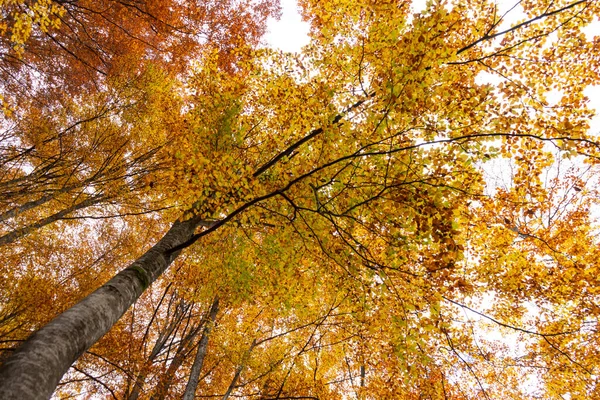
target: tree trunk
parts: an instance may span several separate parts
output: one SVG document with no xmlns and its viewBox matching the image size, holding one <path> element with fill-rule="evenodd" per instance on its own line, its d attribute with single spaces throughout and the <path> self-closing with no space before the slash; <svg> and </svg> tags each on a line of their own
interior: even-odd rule
<svg viewBox="0 0 600 400">
<path fill-rule="evenodd" d="M 173 358 L 166 371 L 162 376 L 156 387 L 154 392 L 150 398 L 150 400 L 163 400 L 167 397 L 174 378 L 177 371 L 184 361 L 187 355 L 192 349 L 191 343 L 200 330 L 201 325 L 192 329 L 190 333 L 185 336 L 178 347 Z"/>
<path fill-rule="evenodd" d="M 207 322 L 198 345 L 198 349 L 191 369 L 190 374 L 183 397 L 183 400 L 194 400 L 196 390 L 198 383 L 200 374 L 205 356 L 207 351 L 208 339 L 211 329 L 215 321 L 218 310 L 219 302 L 218 295 L 212 304 Z"/>
<path fill-rule="evenodd" d="M 193 236 L 195 228 L 201 223 L 200 218 L 196 217 L 183 222 L 175 222 L 162 239 L 142 256 L 94 292 L 64 312 L 34 334 L 4 362 L 0 369 L 0 398 L 6 400 L 36 400 L 50 397 L 64 374 L 81 355 L 107 332 L 144 291 L 152 283 L 163 273 L 180 252 L 170 250 L 188 241 Z"/>
<path fill-rule="evenodd" d="M 88 207 L 106 199 L 103 197 L 92 197 L 73 205 L 54 214 L 40 220 L 25 227 L 14 230 L 0 237 L 0 247 L 12 243 L 35 230 L 57 221 L 69 214 L 75 211 Z"/>
<path fill-rule="evenodd" d="M 236 387 L 241 373 L 245 367 L 248 360 L 252 351 L 257 343 L 255 338 L 250 347 L 244 354 L 242 358 L 241 362 L 236 369 L 234 376 L 225 394 L 221 400 L 228 400 L 232 392 Z"/>
<path fill-rule="evenodd" d="M 53 193 L 53 194 L 43 196 L 35 201 L 31 201 L 27 202 L 21 206 L 15 207 L 1 214 L 0 215 L 0 223 L 14 217 L 28 210 L 39 206 L 48 202 L 53 199 L 57 195 Z"/>
<path fill-rule="evenodd" d="M 185 306 L 184 302 L 180 301 L 175 307 L 175 311 L 172 315 L 169 313 L 171 318 L 164 330 L 160 332 L 148 358 L 136 378 L 134 386 L 131 392 L 127 398 L 127 400 L 137 400 L 145 383 L 146 375 L 155 359 L 164 347 L 166 343 L 175 330 L 178 329 L 184 319 L 190 308 Z M 174 293 L 171 298 L 172 301 L 175 295 Z M 172 303 L 170 302 L 169 309 Z M 156 311 L 158 311 L 158 306 Z"/>
</svg>

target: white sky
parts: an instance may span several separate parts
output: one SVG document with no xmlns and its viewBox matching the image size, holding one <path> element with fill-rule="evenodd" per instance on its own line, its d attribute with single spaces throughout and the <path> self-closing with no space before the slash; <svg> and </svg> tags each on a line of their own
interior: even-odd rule
<svg viewBox="0 0 600 400">
<path fill-rule="evenodd" d="M 266 40 L 270 47 L 279 49 L 288 52 L 299 52 L 303 45 L 308 44 L 309 40 L 308 34 L 310 25 L 302 20 L 298 10 L 298 6 L 296 0 L 281 0 L 282 11 L 282 15 L 279 21 L 272 19 L 268 22 L 268 27 L 269 31 L 266 36 Z"/>
</svg>

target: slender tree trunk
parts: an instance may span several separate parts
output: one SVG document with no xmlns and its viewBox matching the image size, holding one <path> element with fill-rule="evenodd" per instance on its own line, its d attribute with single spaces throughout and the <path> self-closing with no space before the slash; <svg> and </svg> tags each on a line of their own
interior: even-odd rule
<svg viewBox="0 0 600 400">
<path fill-rule="evenodd" d="M 218 310 L 219 302 L 218 295 L 212 304 L 207 322 L 200 339 L 197 352 L 191 369 L 190 374 L 183 397 L 183 400 L 193 400 L 194 398 L 199 379 L 199 377 L 207 350 L 208 340 L 211 329 L 214 324 Z"/>
<path fill-rule="evenodd" d="M 366 366 L 362 365 L 360 367 L 360 386 L 361 388 L 365 386 L 365 367 Z"/>
<path fill-rule="evenodd" d="M 127 400 L 136 400 L 138 399 L 144 385 L 146 376 L 146 369 L 148 368 L 145 368 L 137 375 L 134 386 L 131 392 L 127 398 Z"/>
<path fill-rule="evenodd" d="M 228 400 L 232 392 L 236 386 L 242 371 L 244 369 L 252 351 L 256 345 L 256 339 L 254 339 L 250 347 L 244 354 L 241 362 L 236 369 L 234 376 L 222 400 Z"/>
<path fill-rule="evenodd" d="M 4 362 L 0 369 L 0 400 L 38 400 L 50 397 L 62 377 L 76 360 L 101 337 L 107 332 L 144 291 L 153 282 L 163 273 L 179 253 L 170 250 L 188 241 L 193 236 L 195 228 L 201 223 L 200 218 L 196 217 L 183 222 L 176 222 L 159 242 L 128 267 L 120 272 L 108 282 L 72 307 L 64 312 L 34 334 Z"/>
<path fill-rule="evenodd" d="M 359 400 L 364 400 L 365 398 L 365 389 L 364 391 L 365 385 L 365 377 L 366 373 L 364 364 L 363 363 L 360 367 L 360 383 Z"/>
<path fill-rule="evenodd" d="M 6 245 L 12 243 L 35 230 L 57 221 L 69 214 L 80 209 L 88 207 L 106 199 L 103 197 L 92 197 L 73 205 L 54 214 L 40 220 L 25 227 L 14 230 L 0 237 L 0 246 Z"/>
<path fill-rule="evenodd" d="M 200 331 L 200 326 L 193 328 L 189 334 L 184 337 L 177 349 L 175 355 L 166 371 L 157 385 L 153 395 L 149 398 L 152 400 L 164 400 L 167 396 L 173 381 L 176 372 L 183 363 L 192 346 L 191 347 L 191 342 Z"/>
<path fill-rule="evenodd" d="M 35 201 L 30 201 L 20 206 L 11 209 L 1 214 L 0 215 L 0 222 L 1 222 L 14 217 L 28 210 L 36 207 L 46 203 L 53 199 L 57 195 L 54 193 L 52 194 L 43 196 Z"/>
<path fill-rule="evenodd" d="M 127 398 L 127 400 L 137 400 L 144 386 L 147 373 L 155 359 L 164 347 L 169 338 L 178 327 L 184 319 L 189 309 L 185 307 L 181 301 L 179 304 L 175 306 L 175 311 L 166 327 L 159 335 L 151 351 L 151 352 L 136 378 L 134 386 L 131 392 Z"/>
</svg>

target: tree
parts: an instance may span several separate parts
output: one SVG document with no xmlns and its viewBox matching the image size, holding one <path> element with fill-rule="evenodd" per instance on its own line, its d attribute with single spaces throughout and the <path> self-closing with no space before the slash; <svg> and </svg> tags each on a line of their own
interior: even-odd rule
<svg viewBox="0 0 600 400">
<path fill-rule="evenodd" d="M 234 2 L 220 1 L 218 5 L 208 2 L 198 5 L 161 4 L 154 2 L 53 2 L 49 1 L 19 2 L 2 2 L 3 26 L 1 68 L 4 116 L 3 127 L 2 189 L 4 193 L 0 220 L 11 219 L 9 231 L 0 235 L 0 244 L 7 244 L 32 231 L 92 205 L 123 202 L 133 205 L 140 189 L 153 181 L 148 175 L 161 166 L 160 150 L 178 128 L 179 120 L 163 111 L 182 107 L 174 93 L 178 86 L 175 76 L 182 73 L 205 45 L 217 47 L 220 66 L 227 69 L 233 68 L 238 59 L 230 50 L 243 43 L 255 43 L 264 31 L 264 20 L 278 11 L 269 1 L 260 1 L 248 8 Z M 137 212 L 153 210 L 161 205 L 140 203 Z"/>
<path fill-rule="evenodd" d="M 346 392 L 361 398 L 520 398 L 540 393 L 551 398 L 587 398 L 597 392 L 597 324 L 597 247 L 594 240 L 598 146 L 589 124 L 593 114 L 583 93 L 586 87 L 599 82 L 597 49 L 581 30 L 600 13 L 596 2 L 520 2 L 526 19 L 507 27 L 497 6 L 485 1 L 472 3 L 431 2 L 421 14 L 412 14 L 409 3 L 320 1 L 302 1 L 304 17 L 312 23 L 311 42 L 301 55 L 285 54 L 238 43 L 230 51 L 234 64 L 224 63 L 219 46 L 200 49 L 186 76 L 177 78 L 177 100 L 186 107 L 161 111 L 177 122 L 162 150 L 170 165 L 154 174 L 147 196 L 171 207 L 157 218 L 158 225 L 175 220 L 158 242 L 108 282 L 37 331 L 1 365 L 0 390 L 4 398 L 47 398 L 71 364 L 99 339 L 183 252 L 185 274 L 169 275 L 174 284 L 204 289 L 203 302 L 219 297 L 220 308 L 233 310 L 212 332 L 204 363 L 211 366 L 210 383 L 200 382 L 196 390 L 227 397 L 234 391 L 261 398 L 340 398 Z M 507 185 L 494 187 L 486 177 L 492 161 L 511 171 Z M 516 346 L 480 337 L 493 327 L 522 344 Z M 478 83 L 483 72 L 502 78 L 498 86 Z M 525 372 L 537 385 L 533 394 L 518 381 Z M 554 92 L 562 97 L 552 104 L 548 96 Z M 145 144 L 144 130 L 136 139 Z"/>
<path fill-rule="evenodd" d="M 230 49 L 242 43 L 256 43 L 263 32 L 265 18 L 277 14 L 277 7 L 268 1 L 255 2 L 251 8 L 235 2 L 204 2 L 201 6 L 173 5 L 170 9 L 161 2 L 95 2 L 6 2 L 1 4 L 4 30 L 1 36 L 0 79 L 3 106 L 2 125 L 2 151 L 0 173 L 0 245 L 7 264 L 15 266 L 3 276 L 2 297 L 6 308 L 20 311 L 7 313 L 13 323 L 6 323 L 3 340 L 21 340 L 68 306 L 75 297 L 92 292 L 97 285 L 96 279 L 104 280 L 116 271 L 114 267 L 138 255 L 151 235 L 128 234 L 120 223 L 148 232 L 139 216 L 168 208 L 159 195 L 147 195 L 168 160 L 164 147 L 183 124 L 181 117 L 164 111 L 182 108 L 177 92 L 181 86 L 177 78 L 204 46 L 216 47 L 220 66 L 225 69 L 232 69 L 237 61 Z M 65 265 L 62 271 L 40 270 L 36 266 L 47 264 L 50 258 L 53 265 Z M 111 239 L 100 245 L 93 243 L 95 235 Z M 160 232 L 162 226 L 154 219 L 153 230 Z M 51 286 L 59 286 L 64 293 L 53 292 Z M 49 17 L 53 24 L 41 23 Z"/>
</svg>

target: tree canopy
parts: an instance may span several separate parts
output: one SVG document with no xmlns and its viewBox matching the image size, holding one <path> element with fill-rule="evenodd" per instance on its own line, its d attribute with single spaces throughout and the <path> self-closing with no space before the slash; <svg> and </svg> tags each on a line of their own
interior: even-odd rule
<svg viewBox="0 0 600 400">
<path fill-rule="evenodd" d="M 286 53 L 263 46 L 267 20 L 280 14 L 276 0 L 126 1 L 0 0 L 0 103 L 0 247 L 4 262 L 0 282 L 0 398 L 12 399 L 83 398 L 143 399 L 237 397 L 252 399 L 586 399 L 600 396 L 600 253 L 598 235 L 600 137 L 586 90 L 600 84 L 600 38 L 585 32 L 600 16 L 600 3 L 594 0 L 522 0 L 505 9 L 491 1 L 430 0 L 421 12 L 402 0 L 299 0 L 302 16 L 310 25 L 310 43 L 297 53 Z"/>
</svg>

